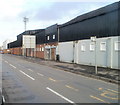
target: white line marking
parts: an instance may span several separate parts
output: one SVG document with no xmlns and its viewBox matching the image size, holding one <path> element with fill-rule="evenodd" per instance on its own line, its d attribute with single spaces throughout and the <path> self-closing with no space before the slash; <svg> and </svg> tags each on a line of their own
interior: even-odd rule
<svg viewBox="0 0 120 105">
<path fill-rule="evenodd" d="M 57 95 L 70 103 L 74 103 L 74 102 L 65 97 L 53 90 L 48 87 L 45 88 Z"/>
<path fill-rule="evenodd" d="M 20 70 L 19 71 L 28 77 L 33 80 L 35 80 L 35 79 L 24 72 Z"/>
<path fill-rule="evenodd" d="M 32 72 L 34 71 L 30 69 L 29 69 L 28 70 Z"/>
<path fill-rule="evenodd" d="M 2 89 L 0 87 L 0 91 L 2 94 Z"/>
<path fill-rule="evenodd" d="M 3 101 L 5 104 L 5 99 L 3 95 L 2 98 L 3 96 Z"/>
<path fill-rule="evenodd" d="M 16 69 L 16 67 L 11 64 L 9 64 L 10 66 Z"/>
<path fill-rule="evenodd" d="M 45 75 L 38 73 L 37 72 L 38 75 L 43 76 Z"/>
<path fill-rule="evenodd" d="M 9 63 L 7 61 L 4 62 Z"/>
</svg>

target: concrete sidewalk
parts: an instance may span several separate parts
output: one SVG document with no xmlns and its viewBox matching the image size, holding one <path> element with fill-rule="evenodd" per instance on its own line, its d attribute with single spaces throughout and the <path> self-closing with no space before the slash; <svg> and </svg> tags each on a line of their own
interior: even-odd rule
<svg viewBox="0 0 120 105">
<path fill-rule="evenodd" d="M 93 66 L 81 65 L 68 63 L 62 62 L 58 62 L 54 61 L 44 60 L 39 58 L 25 57 L 21 56 L 17 56 L 15 57 L 20 57 L 18 58 L 24 59 L 31 62 L 37 63 L 39 64 L 48 66 L 62 70 L 74 73 L 79 74 L 90 77 L 103 80 L 108 82 L 117 83 L 115 84 L 120 84 L 120 78 L 119 73 L 120 75 L 120 70 L 107 68 L 99 67 L 98 68 L 98 72 L 96 75 L 95 71 L 95 67 Z M 12 55 L 10 56 L 14 56 L 15 55 Z"/>
</svg>

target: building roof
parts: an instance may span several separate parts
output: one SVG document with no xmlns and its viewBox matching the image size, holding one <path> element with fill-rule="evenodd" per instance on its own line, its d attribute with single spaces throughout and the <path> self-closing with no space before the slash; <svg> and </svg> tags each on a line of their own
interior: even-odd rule
<svg viewBox="0 0 120 105">
<path fill-rule="evenodd" d="M 98 9 L 85 14 L 79 16 L 73 19 L 68 22 L 61 25 L 60 27 L 64 27 L 75 23 L 89 19 L 95 17 L 106 14 L 107 13 L 120 9 L 120 1 L 118 2 L 116 2 L 107 6 L 103 7 Z"/>
<path fill-rule="evenodd" d="M 33 30 L 28 30 L 23 32 L 17 36 L 17 37 L 25 35 L 33 35 L 40 32 L 44 30 L 45 29 L 37 29 Z"/>
</svg>

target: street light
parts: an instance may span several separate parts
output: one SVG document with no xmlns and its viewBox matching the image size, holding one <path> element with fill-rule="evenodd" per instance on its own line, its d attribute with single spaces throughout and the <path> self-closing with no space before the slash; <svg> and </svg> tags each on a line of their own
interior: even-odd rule
<svg viewBox="0 0 120 105">
<path fill-rule="evenodd" d="M 96 41 L 96 36 L 92 37 L 91 38 L 91 42 L 94 42 L 95 46 L 95 73 L 97 74 L 98 73 L 97 66 L 97 60 L 96 53 L 97 50 L 96 47 L 97 49 L 96 44 L 97 39 Z"/>
<path fill-rule="evenodd" d="M 24 17 L 23 20 L 25 27 L 24 26 L 25 30 L 25 35 L 26 33 L 26 26 L 29 19 L 29 18 Z M 23 50 L 24 57 L 26 55 L 27 57 L 26 53 L 27 54 L 26 48 L 24 49 Z M 24 53 L 25 53 L 25 54 L 24 55 Z"/>
<path fill-rule="evenodd" d="M 26 25 L 29 19 L 29 18 L 24 17 L 23 20 L 23 21 L 25 25 L 25 32 L 26 30 Z"/>
</svg>

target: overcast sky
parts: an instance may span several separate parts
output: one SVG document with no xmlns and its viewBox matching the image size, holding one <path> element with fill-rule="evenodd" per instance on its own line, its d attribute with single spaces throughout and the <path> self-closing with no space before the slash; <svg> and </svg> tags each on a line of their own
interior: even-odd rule
<svg viewBox="0 0 120 105">
<path fill-rule="evenodd" d="M 118 0 L 78 0 L 0 0 L 0 44 L 1 46 L 4 40 L 9 39 L 16 40 L 16 36 L 24 31 L 24 28 L 23 17 L 25 17 L 29 18 L 29 22 L 27 24 L 27 30 L 40 29 L 45 28 L 51 25 L 58 23 L 58 24 L 62 24 L 78 16 L 96 9 L 118 1 Z"/>
</svg>

